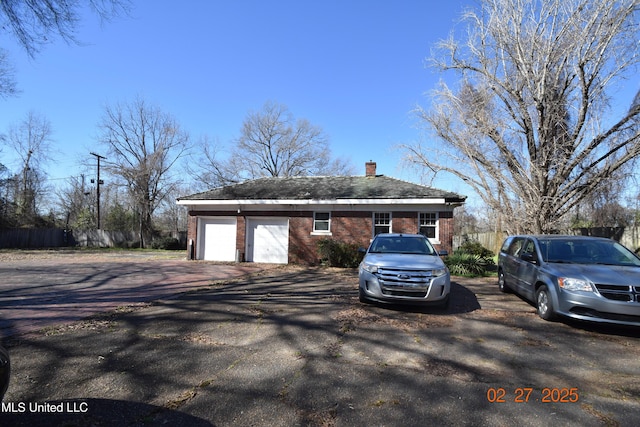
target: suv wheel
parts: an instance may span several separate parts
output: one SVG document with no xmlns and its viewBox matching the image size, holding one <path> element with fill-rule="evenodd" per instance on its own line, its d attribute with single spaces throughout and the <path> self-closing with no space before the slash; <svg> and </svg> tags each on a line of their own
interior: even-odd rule
<svg viewBox="0 0 640 427">
<path fill-rule="evenodd" d="M 444 310 L 448 310 L 450 306 L 450 294 L 449 294 L 444 301 L 442 301 L 440 305 L 440 309 Z"/>
<path fill-rule="evenodd" d="M 362 303 L 368 303 L 369 301 L 365 294 L 365 293 L 362 288 L 359 287 L 359 301 Z"/>
<path fill-rule="evenodd" d="M 509 293 L 510 289 L 506 282 L 503 271 L 501 269 L 498 273 L 498 286 L 500 291 L 504 293 Z"/>
<path fill-rule="evenodd" d="M 549 321 L 554 320 L 556 316 L 551 298 L 548 289 L 545 285 L 541 285 L 536 292 L 537 311 L 539 316 L 543 319 Z"/>
</svg>

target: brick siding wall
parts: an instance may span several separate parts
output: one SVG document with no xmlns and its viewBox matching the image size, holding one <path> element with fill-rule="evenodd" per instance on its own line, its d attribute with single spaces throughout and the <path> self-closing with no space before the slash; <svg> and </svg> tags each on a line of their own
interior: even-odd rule
<svg viewBox="0 0 640 427">
<path fill-rule="evenodd" d="M 318 263 L 317 244 L 318 240 L 328 237 L 342 242 L 355 244 L 362 247 L 367 247 L 372 237 L 372 212 L 348 211 L 332 211 L 331 216 L 331 235 L 325 235 L 313 233 L 313 212 L 297 211 L 267 211 L 263 212 L 246 212 L 248 217 L 289 217 L 289 262 L 296 264 L 307 264 L 314 265 Z M 237 217 L 236 249 L 242 254 L 246 254 L 246 221 L 245 212 L 241 213 L 226 211 L 202 211 L 194 212 L 190 211 L 188 221 L 188 232 L 187 241 L 192 238 L 194 242 L 194 257 L 197 240 L 197 216 L 216 217 L 214 216 Z M 436 245 L 436 249 L 452 252 L 453 238 L 453 212 L 439 212 L 439 232 L 440 244 Z M 418 233 L 418 212 L 392 212 L 392 231 L 399 233 Z"/>
<path fill-rule="evenodd" d="M 310 211 L 308 216 L 294 217 L 290 218 L 289 253 L 289 259 L 291 263 L 306 264 L 316 265 L 319 261 L 319 256 L 317 252 L 317 242 L 322 239 L 329 238 L 347 243 L 351 243 L 363 247 L 367 247 L 371 238 L 372 222 L 370 212 L 338 212 L 334 211 L 331 215 L 331 235 L 324 235 L 320 233 L 312 233 L 313 227 L 313 213 Z"/>
<path fill-rule="evenodd" d="M 418 232 L 418 212 L 392 212 L 392 231 L 395 233 L 401 233 L 414 234 Z"/>
<path fill-rule="evenodd" d="M 439 223 L 440 245 L 436 245 L 436 249 L 441 250 L 445 250 L 451 254 L 453 250 L 454 221 L 453 212 L 439 212 Z"/>
<path fill-rule="evenodd" d="M 196 259 L 197 254 L 196 253 L 197 231 L 197 216 L 193 215 L 190 211 L 187 222 L 187 259 Z M 189 244 L 193 242 L 193 245 Z"/>
<path fill-rule="evenodd" d="M 315 244 L 316 240 L 310 233 L 313 227 L 313 213 L 309 211 L 309 215 L 303 216 L 290 217 L 289 222 L 289 262 L 296 264 L 317 264 L 317 256 Z"/>
</svg>

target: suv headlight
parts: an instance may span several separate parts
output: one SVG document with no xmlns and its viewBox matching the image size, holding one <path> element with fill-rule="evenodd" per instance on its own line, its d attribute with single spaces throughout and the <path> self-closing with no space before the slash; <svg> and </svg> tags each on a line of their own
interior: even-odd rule
<svg viewBox="0 0 640 427">
<path fill-rule="evenodd" d="M 364 262 L 361 265 L 362 269 L 373 274 L 377 273 L 378 271 L 378 267 L 377 265 Z"/>
<path fill-rule="evenodd" d="M 570 291 L 575 291 L 594 292 L 593 287 L 590 281 L 580 279 L 560 277 L 558 279 L 558 283 L 559 287 L 565 290 Z"/>
<path fill-rule="evenodd" d="M 435 277 L 437 277 L 445 275 L 447 273 L 447 269 L 446 268 L 443 268 L 439 269 L 435 269 L 432 271 L 432 275 Z"/>
</svg>

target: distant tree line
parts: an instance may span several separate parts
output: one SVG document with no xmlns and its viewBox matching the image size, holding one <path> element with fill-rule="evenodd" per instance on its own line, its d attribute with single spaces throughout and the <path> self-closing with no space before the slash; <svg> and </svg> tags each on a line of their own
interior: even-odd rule
<svg viewBox="0 0 640 427">
<path fill-rule="evenodd" d="M 97 153 L 88 150 L 80 171 L 55 188 L 46 179 L 47 166 L 52 159 L 55 142 L 52 138 L 52 126 L 44 117 L 33 112 L 2 135 L 0 152 L 20 160 L 13 169 L 1 164 L 0 169 L 0 227 L 60 228 L 81 230 L 100 229 L 138 232 L 140 246 L 149 247 L 157 239 L 168 233 L 186 230 L 186 212 L 174 202 L 178 197 L 213 187 L 264 176 L 290 176 L 324 174 L 350 174 L 354 170 L 347 162 L 331 159 L 327 137 L 321 129 L 302 119 L 296 120 L 284 105 L 267 102 L 262 111 L 250 113 L 244 123 L 238 140 L 231 141 L 230 155 L 220 159 L 212 155 L 221 145 L 207 144 L 208 138 L 202 139 L 199 144 L 192 144 L 190 137 L 172 115 L 138 97 L 130 102 L 106 106 L 98 124 Z"/>
<path fill-rule="evenodd" d="M 638 45 L 640 0 L 597 2 L 590 0 L 480 0 L 475 8 L 463 13 L 464 30 L 439 43 L 429 61 L 445 77 L 432 93 L 430 106 L 416 108 L 416 118 L 429 137 L 403 147 L 407 161 L 428 177 L 445 172 L 465 182 L 482 199 L 483 207 L 458 209 L 456 226 L 512 232 L 551 232 L 569 227 L 638 225 L 639 199 L 636 162 L 640 153 L 640 91 L 633 87 L 628 105 L 612 110 L 611 101 L 635 77 L 640 60 Z M 51 227 L 137 231 L 141 245 L 147 247 L 165 232 L 185 229 L 186 214 L 174 202 L 179 196 L 262 176 L 353 175 L 351 162 L 331 156 L 328 134 L 305 118 L 296 118 L 285 105 L 269 100 L 258 111 L 249 111 L 235 139 L 222 143 L 206 134 L 195 141 L 170 113 L 139 97 L 105 107 L 97 123 L 96 145 L 86 155 L 66 183 L 54 185 L 47 179 L 47 171 L 56 155 L 51 122 L 36 112 L 28 112 L 23 120 L 0 131 L 0 228 Z M 82 4 L 76 1 L 38 1 L 4 0 L 0 2 L 0 32 L 9 34 L 33 57 L 51 40 L 60 39 L 73 43 Z M 19 95 L 15 73 L 4 51 L 0 50 L 0 98 Z M 103 20 L 127 13 L 131 3 L 125 0 L 92 0 L 88 1 Z"/>
</svg>

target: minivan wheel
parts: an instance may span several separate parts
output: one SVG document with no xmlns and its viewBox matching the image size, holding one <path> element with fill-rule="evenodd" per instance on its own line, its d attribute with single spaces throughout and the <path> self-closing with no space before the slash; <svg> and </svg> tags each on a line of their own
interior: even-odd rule
<svg viewBox="0 0 640 427">
<path fill-rule="evenodd" d="M 506 283 L 503 271 L 501 269 L 498 274 L 498 286 L 500 291 L 504 293 L 509 293 L 510 289 Z"/>
<path fill-rule="evenodd" d="M 556 317 L 555 310 L 554 312 L 552 301 L 549 294 L 548 288 L 544 284 L 537 289 L 536 293 L 537 311 L 539 316 L 543 319 L 549 321 L 554 320 Z"/>
</svg>

